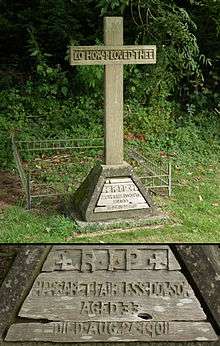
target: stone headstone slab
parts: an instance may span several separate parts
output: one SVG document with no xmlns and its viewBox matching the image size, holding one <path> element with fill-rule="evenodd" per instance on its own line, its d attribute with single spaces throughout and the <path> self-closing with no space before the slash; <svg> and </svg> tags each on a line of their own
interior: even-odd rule
<svg viewBox="0 0 220 346">
<path fill-rule="evenodd" d="M 165 246 L 117 245 L 101 246 L 97 245 L 87 246 L 64 245 L 62 246 L 54 246 L 48 255 L 40 272 L 35 279 L 30 290 L 18 312 L 17 322 L 13 323 L 8 330 L 5 338 L 6 342 L 58 342 L 74 343 L 81 342 L 111 342 L 158 341 L 213 341 L 217 339 L 216 335 L 191 286 L 182 272 L 179 265 L 170 249 Z"/>
<path fill-rule="evenodd" d="M 203 320 L 205 316 L 194 296 L 193 292 L 188 285 L 184 277 L 181 273 L 172 272 L 167 273 L 153 272 L 146 275 L 141 271 L 133 270 L 131 279 L 130 271 L 122 274 L 121 271 L 93 273 L 70 273 L 69 271 L 64 273 L 41 273 L 38 277 L 30 293 L 24 303 L 19 313 L 19 317 L 38 318 L 50 320 L 67 321 L 72 320 L 84 321 L 101 320 L 105 319 L 107 321 L 111 320 L 120 321 L 126 319 L 126 321 L 136 321 L 139 315 L 146 312 L 151 316 L 154 321 L 181 320 Z"/>
</svg>

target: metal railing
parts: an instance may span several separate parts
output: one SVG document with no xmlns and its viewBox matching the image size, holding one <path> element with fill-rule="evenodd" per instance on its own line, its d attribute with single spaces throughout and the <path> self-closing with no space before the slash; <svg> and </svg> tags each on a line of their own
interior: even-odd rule
<svg viewBox="0 0 220 346">
<path fill-rule="evenodd" d="M 136 150 L 132 149 L 128 149 L 128 155 L 140 165 L 140 171 L 138 175 L 139 178 L 147 188 L 155 190 L 156 189 L 161 189 L 163 188 L 168 190 L 168 196 L 171 196 L 172 190 L 172 168 L 171 161 L 169 160 L 162 161 L 161 158 L 157 158 L 157 162 L 153 162 L 151 158 L 145 156 Z"/>
<path fill-rule="evenodd" d="M 26 197 L 27 209 L 31 209 L 33 199 L 37 198 L 64 195 L 68 193 L 67 188 L 64 192 L 57 191 L 55 187 L 47 184 L 42 185 L 38 179 L 40 177 L 36 172 L 36 168 L 31 165 L 36 158 L 36 154 L 39 159 L 39 154 L 46 153 L 49 155 L 53 155 L 53 153 L 70 152 L 70 155 L 66 155 L 71 165 L 71 167 L 77 164 L 74 160 L 78 155 L 82 154 L 85 159 L 92 150 L 95 158 L 91 158 L 90 167 L 88 166 L 87 174 L 94 164 L 97 156 L 103 157 L 104 142 L 102 138 L 95 138 L 91 139 L 85 138 L 63 139 L 56 139 L 25 141 L 20 141 L 16 139 L 14 134 L 12 134 L 12 148 L 15 161 L 21 181 L 22 187 Z M 156 192 L 166 188 L 169 197 L 172 191 L 171 164 L 168 160 L 162 161 L 158 158 L 150 158 L 150 155 L 147 157 L 134 148 L 130 144 L 125 146 L 125 154 L 128 162 L 132 160 L 135 161 L 135 166 L 134 170 L 148 190 L 152 190 Z M 76 182 L 74 186 L 75 190 L 80 183 L 78 175 L 76 174 L 71 179 L 75 178 Z M 22 157 L 23 153 L 28 155 L 30 157 L 23 159 Z M 65 161 L 63 166 L 67 167 L 67 163 Z M 34 192 L 34 186 L 37 186 L 37 190 Z M 71 174 L 74 174 L 72 167 L 71 169 Z M 98 150 L 102 149 L 102 155 Z M 73 158 L 71 155 L 72 154 L 76 155 Z M 42 194 L 42 190 L 47 192 L 43 193 Z M 40 167 L 38 171 L 42 171 Z"/>
</svg>

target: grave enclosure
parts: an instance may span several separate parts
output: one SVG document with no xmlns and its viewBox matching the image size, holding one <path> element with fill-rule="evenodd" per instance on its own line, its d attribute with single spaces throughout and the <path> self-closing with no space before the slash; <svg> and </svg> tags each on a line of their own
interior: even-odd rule
<svg viewBox="0 0 220 346">
<path fill-rule="evenodd" d="M 169 246 L 163 245 L 57 245 L 52 247 L 44 246 L 37 246 L 23 250 L 3 283 L 0 293 L 3 300 L 0 304 L 1 317 L 0 322 L 0 344 L 9 346 L 14 344 L 21 345 L 47 345 L 55 343 L 64 344 L 72 343 L 79 344 L 84 343 L 93 345 L 98 342 L 114 345 L 121 341 L 129 346 L 136 342 L 153 345 L 152 341 L 160 343 L 157 345 L 165 345 L 175 341 L 177 345 L 217 345 L 218 338 L 206 312 L 198 297 L 192 282 L 185 274 Z M 218 284 L 216 280 L 216 286 L 214 292 L 218 292 Z M 213 278 L 209 277 L 213 285 L 216 273 Z M 216 295 L 214 299 L 218 301 L 220 297 Z M 207 297 L 211 296 L 207 291 Z"/>
<path fill-rule="evenodd" d="M 93 168 L 87 177 L 75 193 L 72 200 L 72 208 L 76 210 L 81 218 L 86 221 L 102 221 L 122 218 L 127 219 L 135 217 L 139 218 L 155 215 L 156 211 L 148 193 L 142 183 L 135 175 L 131 166 L 124 161 L 123 132 L 123 64 L 152 64 L 156 63 L 156 46 L 123 46 L 123 18 L 119 17 L 106 17 L 104 20 L 104 46 L 70 47 L 70 65 L 84 65 L 105 64 L 105 79 L 104 92 L 105 96 L 104 117 L 105 153 L 104 164 Z"/>
<path fill-rule="evenodd" d="M 160 189 L 167 189 L 169 197 L 171 193 L 171 162 L 162 162 L 161 157 L 152 157 L 150 153 L 141 154 L 134 144 L 127 143 L 124 147 L 123 138 L 123 64 L 154 64 L 156 60 L 156 46 L 123 46 L 123 20 L 119 17 L 108 17 L 104 19 L 105 46 L 70 47 L 70 65 L 105 64 L 105 80 L 104 135 L 104 147 L 102 138 L 85 139 L 81 138 L 46 140 L 20 141 L 16 134 L 12 132 L 12 150 L 21 181 L 22 188 L 26 196 L 27 209 L 31 209 L 33 200 L 41 198 L 64 196 L 68 203 L 61 201 L 62 209 L 64 213 L 74 219 L 80 228 L 90 227 L 91 224 L 100 222 L 100 227 L 104 226 L 103 221 L 107 221 L 114 226 L 115 222 L 124 223 L 131 226 L 140 221 L 144 224 L 163 222 L 167 217 L 156 209 L 149 195 L 149 191 L 154 191 Z M 45 167 L 50 158 L 42 159 L 42 169 L 41 165 L 41 157 L 49 154 L 56 159 L 57 154 L 70 163 L 65 172 L 69 179 L 61 179 L 63 175 L 62 164 L 60 163 L 57 171 L 51 172 L 52 178 L 57 177 L 57 182 L 53 185 L 47 175 Z M 83 167 L 82 174 L 74 176 L 74 162 L 76 167 L 83 150 L 88 152 L 97 149 L 97 161 L 103 160 L 102 164 L 89 163 Z M 29 159 L 22 159 L 23 153 L 27 153 Z M 39 152 L 39 157 L 34 154 Z"/>
</svg>

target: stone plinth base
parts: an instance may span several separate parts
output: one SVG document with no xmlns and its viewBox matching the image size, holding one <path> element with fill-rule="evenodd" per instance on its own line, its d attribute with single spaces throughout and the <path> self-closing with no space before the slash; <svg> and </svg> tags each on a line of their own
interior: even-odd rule
<svg viewBox="0 0 220 346">
<path fill-rule="evenodd" d="M 98 231 L 106 231 L 106 232 L 110 231 L 112 232 L 117 231 L 120 229 L 124 231 L 129 231 L 133 229 L 137 230 L 138 229 L 157 228 L 161 228 L 169 222 L 169 217 L 163 213 L 159 212 L 155 215 L 149 216 L 151 215 L 146 215 L 146 217 L 137 218 L 123 219 L 119 219 L 100 221 L 83 221 L 77 217 L 77 214 L 73 212 L 70 217 L 75 221 L 79 228 L 78 229 L 79 232 L 83 232 L 82 235 L 86 232 L 90 232 L 90 233 Z"/>
<path fill-rule="evenodd" d="M 80 186 L 71 199 L 71 204 L 69 209 L 75 210 L 77 213 L 80 219 L 88 222 L 93 221 L 104 221 L 118 219 L 146 218 L 158 214 L 149 195 L 145 188 L 138 178 L 134 175 L 132 167 L 129 164 L 125 163 L 122 165 L 112 166 L 102 165 L 94 167 Z"/>
</svg>

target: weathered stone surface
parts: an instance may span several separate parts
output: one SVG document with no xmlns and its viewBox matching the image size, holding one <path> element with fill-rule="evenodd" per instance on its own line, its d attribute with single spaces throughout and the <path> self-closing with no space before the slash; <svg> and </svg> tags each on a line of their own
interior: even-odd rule
<svg viewBox="0 0 220 346">
<path fill-rule="evenodd" d="M 138 314 L 145 313 L 150 315 L 153 320 L 162 321 L 171 320 L 201 320 L 205 319 L 205 315 L 183 275 L 179 272 L 173 272 L 162 271 L 156 272 L 152 271 L 145 274 L 141 271 L 137 270 L 132 270 L 132 278 L 130 271 L 122 272 L 119 268 L 115 271 L 97 271 L 92 273 L 66 272 L 41 273 L 37 278 L 19 313 L 20 317 L 36 318 L 41 318 L 49 320 L 72 320 L 76 321 L 91 320 L 121 320 L 125 319 L 129 321 L 140 319 Z"/>
<path fill-rule="evenodd" d="M 13 261 L 16 256 L 17 249 L 16 246 L 10 245 L 0 245 L 0 287 L 8 271 L 11 266 Z"/>
<path fill-rule="evenodd" d="M 169 341 L 153 341 L 151 340 L 150 342 L 144 341 L 139 341 L 141 342 L 136 341 L 134 345 L 133 341 L 129 343 L 129 342 L 95 342 L 78 342 L 74 343 L 74 346 L 131 346 L 129 345 L 136 346 L 144 346 L 148 345 L 153 346 L 218 346 L 220 345 L 220 341 L 219 339 L 215 341 L 188 341 L 190 342 L 182 341 L 177 341 L 173 342 Z M 54 342 L 29 341 L 15 342 L 11 341 L 8 341 L 0 343 L 1 346 L 54 346 Z M 65 342 L 57 342 L 56 345 L 69 346 L 69 343 Z"/>
<path fill-rule="evenodd" d="M 75 345 L 94 346 L 122 346 L 135 344 L 142 346 L 148 342 L 153 346 L 164 346 L 173 344 L 169 340 L 176 341 L 172 346 L 219 346 L 219 339 L 216 335 L 192 289 L 196 289 L 196 295 L 200 294 L 189 277 L 189 284 L 181 272 L 178 264 L 169 247 L 156 245 L 55 245 L 47 256 L 47 247 L 40 257 L 40 261 L 36 260 L 34 269 L 41 273 L 36 277 L 36 272 L 26 284 L 25 294 L 18 297 L 16 309 L 9 323 L 5 325 L 5 330 L 2 334 L 5 341 L 0 342 L 0 346 L 35 345 L 51 346 L 56 342 L 63 346 L 71 342 Z M 35 261 L 31 256 L 27 262 L 32 269 Z M 208 262 L 213 263 L 214 259 Z"/>
<path fill-rule="evenodd" d="M 156 46 L 123 46 L 123 17 L 104 17 L 104 40 L 105 46 L 83 47 L 71 47 L 70 52 L 70 62 L 72 65 L 105 64 L 105 84 L 104 113 L 105 111 L 104 122 L 105 144 L 104 161 L 105 165 L 109 166 L 110 174 L 104 176 L 99 174 L 96 168 L 91 171 L 89 175 L 74 195 L 74 210 L 70 211 L 72 215 L 78 212 L 81 218 L 86 221 L 98 221 L 111 220 L 120 218 L 124 219 L 152 214 L 152 202 L 149 201 L 146 192 L 142 193 L 144 189 L 140 182 L 135 181 L 134 177 L 125 174 L 124 168 L 121 176 L 118 172 L 117 176 L 113 174 L 113 166 L 118 166 L 119 171 L 123 165 L 124 154 L 123 143 L 123 64 L 142 63 L 156 63 Z M 109 196 L 108 203 L 104 204 L 104 196 L 99 197 L 104 184 L 106 184 L 106 179 L 110 179 L 114 177 L 122 178 L 124 177 L 132 179 L 134 184 L 140 190 L 135 193 L 139 196 L 135 199 L 134 197 L 128 198 L 123 195 L 121 201 L 125 200 L 125 202 L 119 202 L 115 203 L 115 199 Z M 145 210 L 149 210 L 146 215 Z"/>
<path fill-rule="evenodd" d="M 180 266 L 169 247 L 166 245 L 142 245 L 142 244 L 133 246 L 129 245 L 92 245 L 74 245 L 74 249 L 72 245 L 57 245 L 52 248 L 43 266 L 42 271 L 46 272 L 53 271 L 65 271 L 69 270 L 74 271 L 85 271 L 85 266 L 88 260 L 86 255 L 88 250 L 90 256 L 93 250 L 96 250 L 96 255 L 91 257 L 90 257 L 90 262 L 94 263 L 92 267 L 93 271 L 102 270 L 109 270 L 113 271 L 118 269 L 125 270 L 164 270 L 181 270 Z M 91 267 L 87 267 L 87 270 L 91 270 Z"/>
<path fill-rule="evenodd" d="M 123 144 L 123 65 L 110 64 L 105 66 L 104 89 L 104 134 L 105 140 L 104 163 L 107 165 L 119 165 L 123 164 L 124 151 Z M 116 47 L 123 45 L 123 17 L 106 17 L 104 20 L 104 42 L 106 46 L 116 45 Z"/>
<path fill-rule="evenodd" d="M 109 342 L 126 341 L 157 341 L 170 341 L 168 340 L 177 341 L 190 341 L 194 340 L 197 341 L 216 340 L 216 336 L 210 324 L 203 322 L 166 322 L 162 321 L 154 322 L 101 322 L 68 322 L 37 323 L 24 323 L 13 325 L 10 329 L 5 340 L 20 341 L 42 341 L 65 342 L 80 342 L 105 341 Z"/>
<path fill-rule="evenodd" d="M 0 340 L 3 338 L 6 328 L 10 326 L 14 321 L 21 303 L 24 299 L 31 287 L 36 276 L 37 276 L 50 248 L 49 246 L 33 246 L 21 245 L 20 250 L 17 255 L 10 270 L 7 275 L 0 288 Z"/>
<path fill-rule="evenodd" d="M 205 301 L 209 310 L 209 317 L 220 333 L 220 264 L 220 249 L 219 245 L 209 245 L 177 245 L 174 247 L 176 250 L 176 254 L 181 262 L 184 268 L 188 271 L 193 283 L 197 286 L 198 292 L 201 299 Z"/>
<path fill-rule="evenodd" d="M 105 231 L 105 234 L 108 234 L 120 231 L 125 233 L 131 231 L 131 229 L 138 231 L 150 229 L 158 230 L 163 228 L 165 224 L 169 223 L 169 215 L 162 212 L 157 211 L 157 213 L 151 215 L 147 214 L 145 215 L 141 215 L 141 218 L 135 217 L 131 218 L 119 218 L 110 220 L 96 221 L 83 221 L 81 217 L 80 219 L 77 212 L 72 211 L 71 215 L 78 227 L 77 231 L 81 233 L 81 236 L 78 235 L 77 237 L 83 237 L 83 233 L 93 230 L 97 232 L 92 233 L 93 236 L 97 235 L 99 231 Z"/>
<path fill-rule="evenodd" d="M 122 218 L 137 218 L 148 215 L 156 215 L 156 211 L 149 195 L 146 191 L 144 186 L 134 174 L 131 166 L 126 163 L 122 165 L 111 166 L 105 165 L 94 167 L 82 184 L 73 196 L 73 200 L 74 208 L 80 212 L 81 218 L 87 221 L 101 221 Z M 103 201 L 103 190 L 105 190 L 107 181 L 113 181 L 115 178 L 123 180 L 124 179 L 131 181 L 139 196 L 143 198 L 144 203 L 136 203 L 136 199 L 131 199 L 131 203 L 126 202 L 124 205 L 119 203 L 105 207 L 98 206 L 99 200 Z M 106 208 L 101 210 L 98 208 Z M 110 188 L 112 185 L 110 182 Z"/>
<path fill-rule="evenodd" d="M 138 209 L 149 208 L 149 206 L 144 198 L 141 194 L 137 187 L 134 183 L 131 178 L 125 177 L 121 178 L 112 178 L 106 179 L 100 196 L 97 202 L 96 209 L 95 207 L 94 212 L 115 211 L 121 210 Z"/>
</svg>

